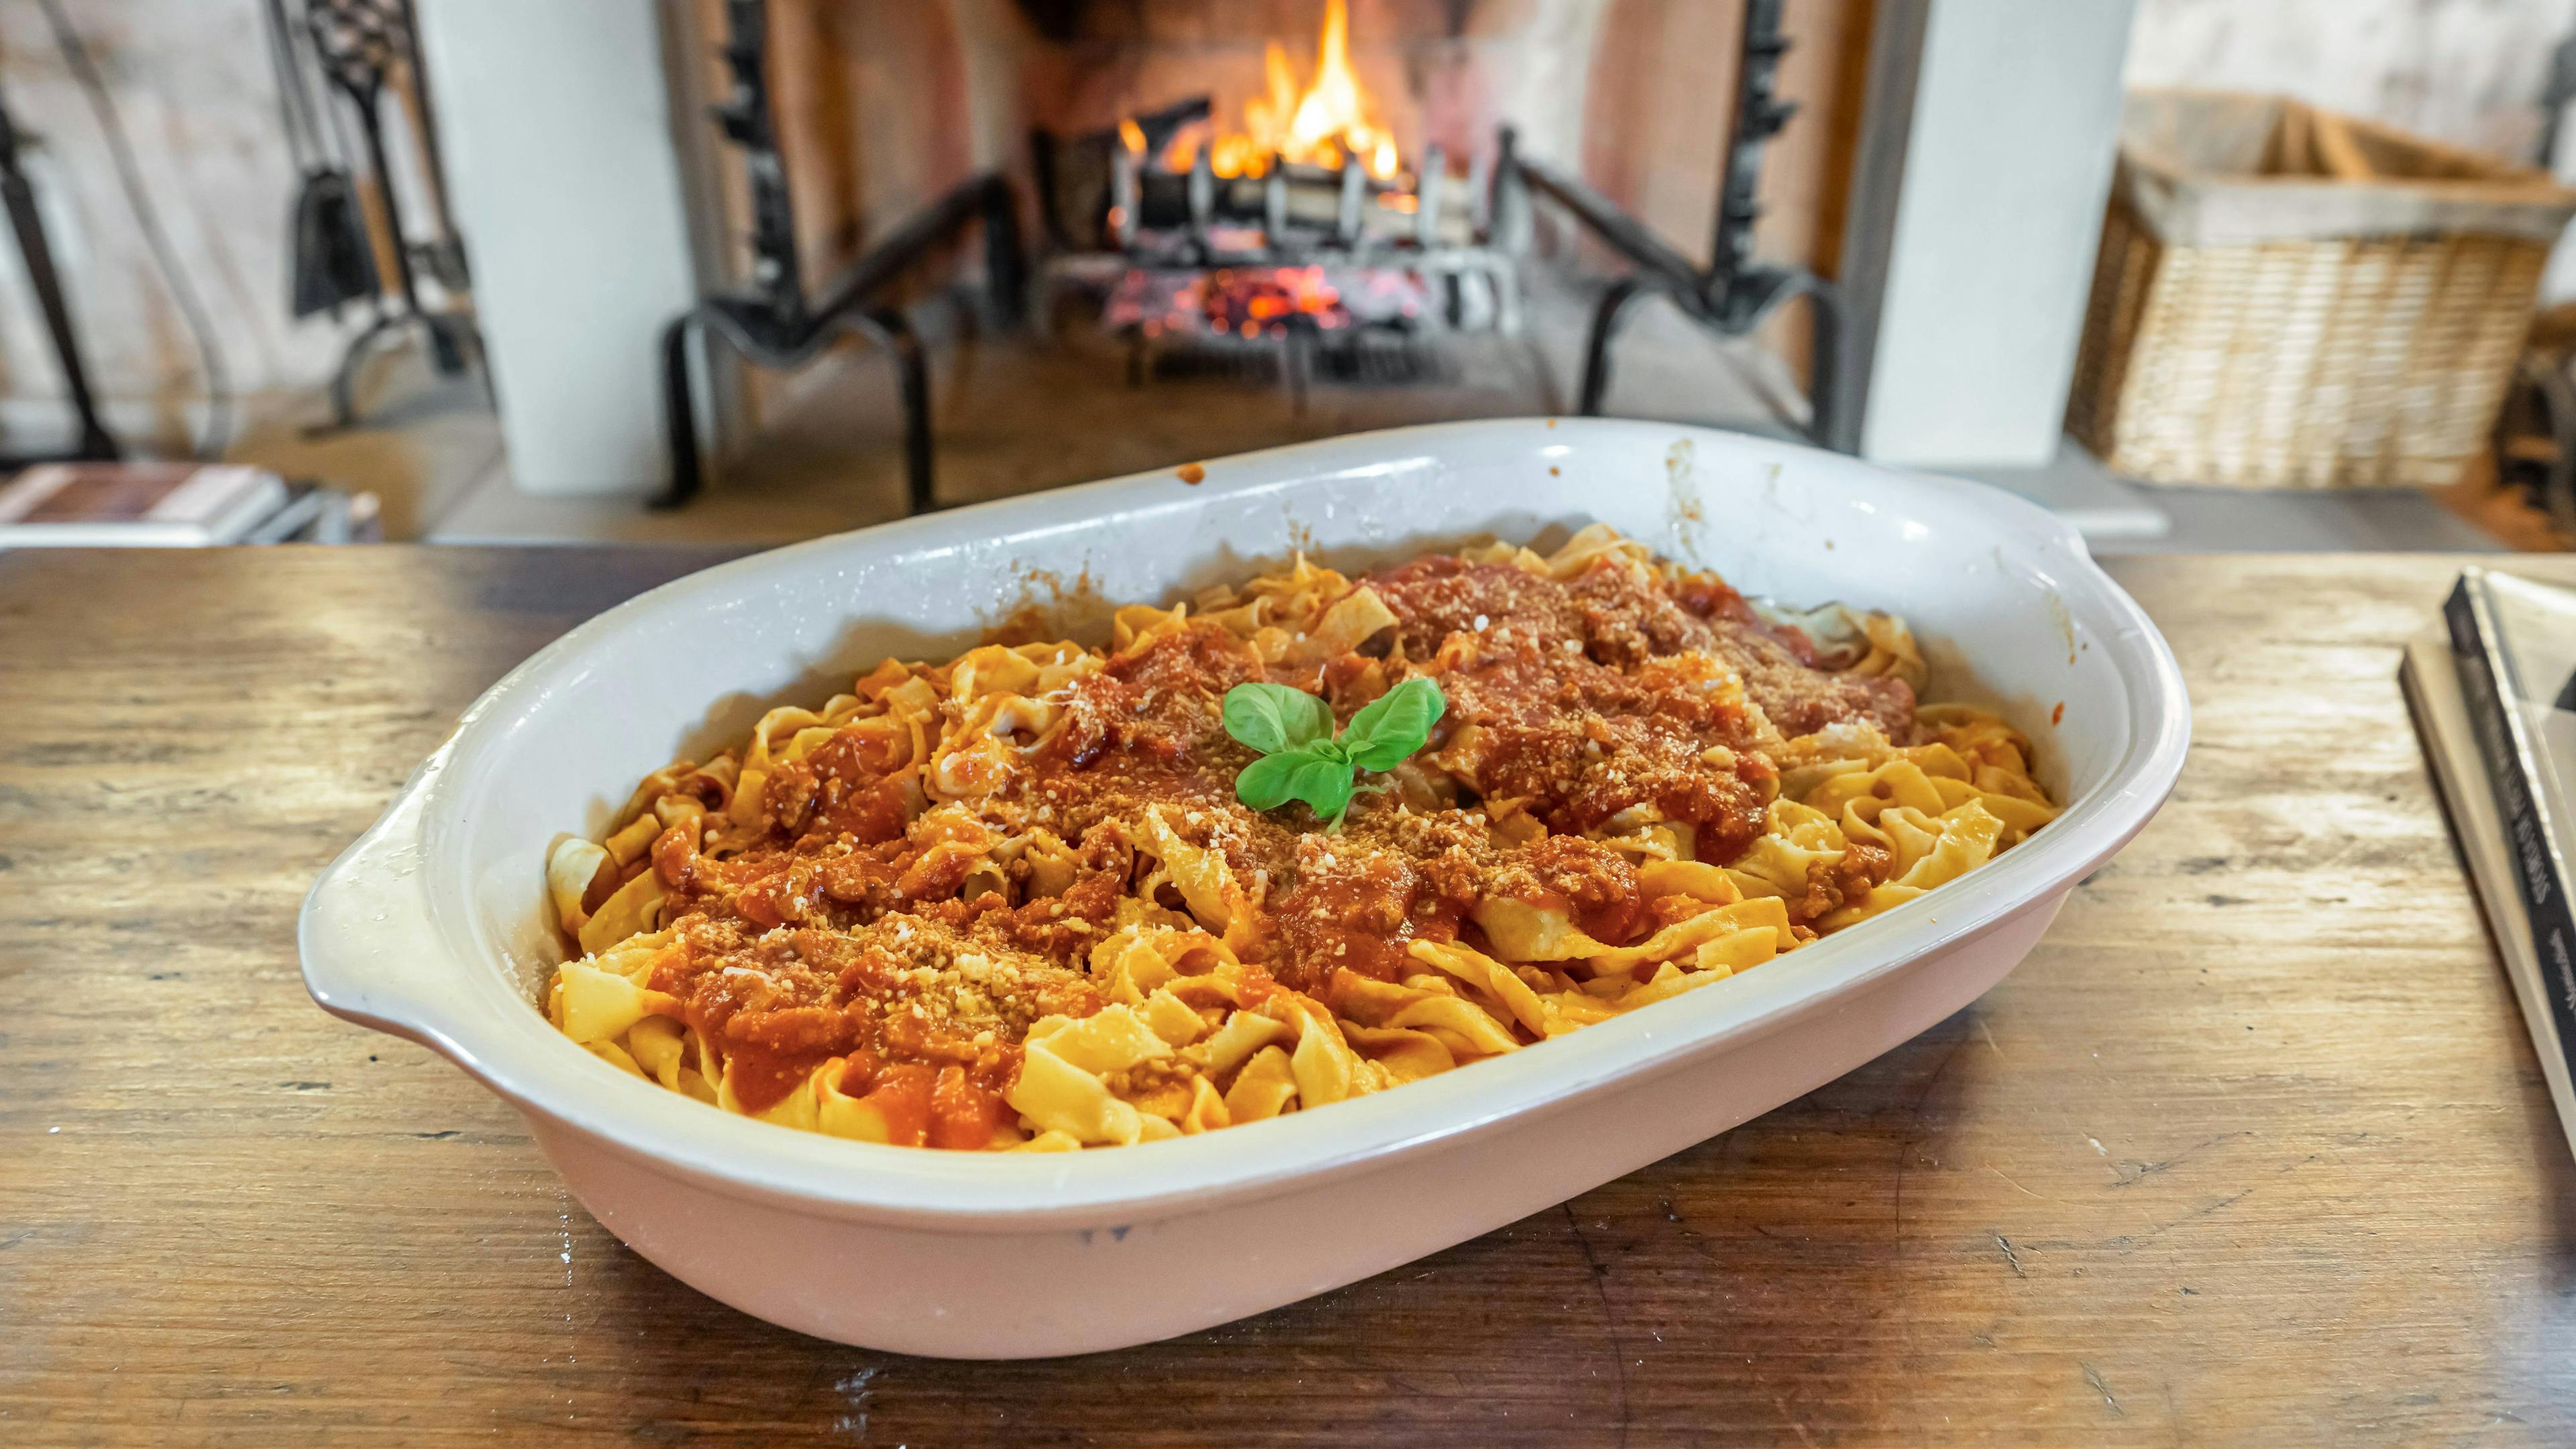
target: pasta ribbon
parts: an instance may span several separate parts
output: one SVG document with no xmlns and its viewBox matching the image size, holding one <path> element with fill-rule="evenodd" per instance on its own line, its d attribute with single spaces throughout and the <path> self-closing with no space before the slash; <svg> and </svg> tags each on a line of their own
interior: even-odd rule
<svg viewBox="0 0 2576 1449">
<path fill-rule="evenodd" d="M 1133 1144 L 1143 1137 L 1142 1113 L 1113 1094 L 1099 1076 L 1058 1054 L 1047 1042 L 1034 1040 L 1027 1044 L 1019 1077 L 1004 1097 L 1009 1104 L 1043 1132 L 1060 1133 L 1081 1144 Z"/>
<path fill-rule="evenodd" d="M 1463 945 L 1417 940 L 1409 946 L 1409 955 L 1492 995 L 1519 1025 L 1541 1038 L 1571 1029 L 1519 976 L 1502 963 Z"/>
<path fill-rule="evenodd" d="M 560 1028 L 576 1041 L 587 1044 L 616 1041 L 647 1016 L 676 1011 L 678 1004 L 674 998 L 639 985 L 625 977 L 586 962 L 568 962 L 559 971 Z"/>
<path fill-rule="evenodd" d="M 1508 896 L 1494 896 L 1478 902 L 1471 915 L 1500 953 L 1515 961 L 1558 961 L 1595 956 L 1608 948 L 1577 928 L 1564 904 L 1535 904 Z"/>
<path fill-rule="evenodd" d="M 562 928 L 577 933 L 590 917 L 584 905 L 587 893 L 604 868 L 611 866 L 611 857 L 604 847 L 582 839 L 568 838 L 560 842 L 549 855 L 547 869 L 548 894 Z"/>
<path fill-rule="evenodd" d="M 1784 900 L 1766 895 L 1708 909 L 1666 927 L 1638 946 L 1603 951 L 1591 961 L 1596 969 L 1627 970 L 1641 964 L 1672 962 L 1687 958 L 1697 961 L 1701 953 L 1717 946 L 1723 959 L 1736 959 L 1755 949 L 1750 945 L 1726 945 L 1731 938 L 1742 935 L 1757 936 L 1769 944 L 1759 959 L 1796 946 Z"/>
<path fill-rule="evenodd" d="M 1790 896 L 1804 894 L 1815 871 L 1838 864 L 1846 853 L 1847 843 L 1832 817 L 1809 805 L 1784 798 L 1769 806 L 1769 830 L 1755 841 L 1745 854 L 1725 869 L 1731 882 L 1744 894 Z"/>
<path fill-rule="evenodd" d="M 1224 1105 L 1233 1123 L 1253 1122 L 1277 1116 L 1291 1104 L 1297 1093 L 1298 1083 L 1291 1055 L 1275 1045 L 1262 1048 L 1244 1067 L 1224 1097 Z"/>
<path fill-rule="evenodd" d="M 1171 827 L 1161 810 L 1146 815 L 1154 852 L 1162 868 L 1147 878 L 1141 894 L 1150 899 L 1156 886 L 1167 883 L 1174 887 L 1199 923 L 1220 934 L 1228 932 L 1244 905 L 1244 894 L 1221 855 L 1186 841 Z"/>
</svg>

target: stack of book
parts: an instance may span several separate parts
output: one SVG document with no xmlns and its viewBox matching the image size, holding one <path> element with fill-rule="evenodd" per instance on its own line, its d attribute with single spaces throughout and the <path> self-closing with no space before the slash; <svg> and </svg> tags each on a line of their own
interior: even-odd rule
<svg viewBox="0 0 2576 1449">
<path fill-rule="evenodd" d="M 2478 568 L 2466 569 L 2444 607 L 2445 633 L 2409 645 L 2399 676 L 2514 989 L 2571 1148 L 2576 1148 L 2576 1104 L 2568 1048 L 2576 1043 L 2576 908 L 2571 908 L 2571 861 L 2576 861 L 2576 591 Z"/>
<path fill-rule="evenodd" d="M 340 543 L 369 540 L 377 534 L 375 496 L 308 484 L 291 484 L 269 470 L 237 465 L 141 462 L 137 463 L 50 463 L 31 467 L 0 485 L 0 549 L 23 547 L 194 547 L 295 542 Z"/>
</svg>

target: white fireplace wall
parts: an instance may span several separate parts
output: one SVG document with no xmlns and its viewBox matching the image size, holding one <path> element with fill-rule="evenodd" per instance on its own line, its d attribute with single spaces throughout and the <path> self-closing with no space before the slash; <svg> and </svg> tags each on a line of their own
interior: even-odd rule
<svg viewBox="0 0 2576 1449">
<path fill-rule="evenodd" d="M 1930 0 L 1862 432 L 1862 453 L 1875 460 L 1934 467 L 2038 468 L 2056 457 L 2111 174 L 2133 0 Z"/>
<path fill-rule="evenodd" d="M 493 4 L 488 0 L 427 0 L 417 8 L 423 51 L 440 91 L 440 124 L 460 230 L 468 242 L 477 302 L 512 479 L 525 492 L 547 496 L 652 495 L 668 480 L 658 363 L 660 330 L 700 294 L 691 194 L 676 124 L 701 125 L 696 115 L 676 119 L 662 28 L 687 7 L 673 2 Z"/>
</svg>

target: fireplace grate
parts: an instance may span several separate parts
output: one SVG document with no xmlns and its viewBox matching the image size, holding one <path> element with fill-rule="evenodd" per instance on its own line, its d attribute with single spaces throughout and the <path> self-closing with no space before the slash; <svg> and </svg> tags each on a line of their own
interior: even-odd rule
<svg viewBox="0 0 2576 1449">
<path fill-rule="evenodd" d="M 1419 339 L 1367 334 L 1304 348 L 1303 359 L 1313 381 L 1358 388 L 1384 388 L 1455 383 L 1459 374 L 1456 364 L 1439 348 Z M 1230 341 L 1185 341 L 1142 348 L 1129 374 L 1132 382 L 1217 383 L 1237 385 L 1276 385 L 1293 381 L 1290 369 L 1299 356 L 1288 348 Z"/>
<path fill-rule="evenodd" d="M 1323 380 L 1345 385 L 1383 387 L 1437 384 L 1455 381 L 1456 368 L 1441 350 L 1409 341 L 1363 342 L 1353 346 L 1321 349 L 1314 357 L 1316 375 Z"/>
</svg>

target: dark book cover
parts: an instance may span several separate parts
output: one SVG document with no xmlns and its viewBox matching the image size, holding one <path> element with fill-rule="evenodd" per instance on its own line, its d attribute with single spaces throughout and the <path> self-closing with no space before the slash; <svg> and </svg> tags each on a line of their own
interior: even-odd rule
<svg viewBox="0 0 2576 1449">
<path fill-rule="evenodd" d="M 2569 860 L 2576 855 L 2567 833 L 2576 816 L 2569 787 L 2576 779 L 2576 592 L 2474 567 L 2464 571 L 2443 610 L 2463 698 L 2501 815 L 2517 893 L 2530 932 L 2553 1034 L 2562 1053 L 2576 1043 L 2576 910 L 2571 910 Z"/>
</svg>

